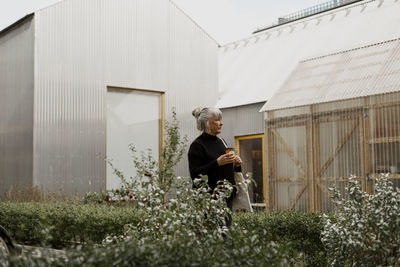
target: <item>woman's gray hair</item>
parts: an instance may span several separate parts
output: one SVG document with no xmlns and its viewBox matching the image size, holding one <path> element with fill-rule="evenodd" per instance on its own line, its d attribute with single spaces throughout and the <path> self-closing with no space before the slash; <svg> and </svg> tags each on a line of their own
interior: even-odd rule
<svg viewBox="0 0 400 267">
<path fill-rule="evenodd" d="M 222 113 L 218 108 L 206 107 L 197 107 L 192 111 L 192 115 L 195 117 L 198 130 L 203 131 L 205 130 L 205 124 L 208 123 L 211 118 L 219 119 L 222 118 Z"/>
</svg>

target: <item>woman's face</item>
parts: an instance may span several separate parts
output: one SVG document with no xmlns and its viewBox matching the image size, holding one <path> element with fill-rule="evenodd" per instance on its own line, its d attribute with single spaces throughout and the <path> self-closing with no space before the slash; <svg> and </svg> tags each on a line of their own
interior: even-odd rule
<svg viewBox="0 0 400 267">
<path fill-rule="evenodd" d="M 215 135 L 217 135 L 221 133 L 223 124 L 221 116 L 220 118 L 211 118 L 209 121 L 208 125 L 206 125 L 206 129 L 208 134 Z"/>
</svg>

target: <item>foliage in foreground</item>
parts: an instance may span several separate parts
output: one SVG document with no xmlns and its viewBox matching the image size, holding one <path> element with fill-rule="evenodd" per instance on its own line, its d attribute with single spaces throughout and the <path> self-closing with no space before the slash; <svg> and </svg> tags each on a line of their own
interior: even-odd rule
<svg viewBox="0 0 400 267">
<path fill-rule="evenodd" d="M 144 216 L 144 212 L 140 210 L 136 209 L 103 205 L 78 205 L 58 202 L 56 203 L 24 203 L 0 202 L 0 224 L 8 230 L 17 243 L 35 245 L 49 245 L 53 247 L 64 247 L 77 242 L 86 242 L 101 243 L 106 236 L 112 234 L 117 235 L 122 234 L 124 225 L 131 223 L 139 222 Z"/>
<path fill-rule="evenodd" d="M 254 214 L 248 213 L 238 213 L 234 214 L 234 220 L 241 226 L 248 230 L 252 230 L 258 235 L 260 239 L 269 240 L 275 242 L 287 244 L 289 250 L 295 251 L 303 254 L 305 264 L 308 266 L 325 266 L 327 265 L 325 248 L 321 241 L 321 233 L 324 227 L 322 219 L 322 214 L 316 213 L 308 213 L 289 211 L 272 211 L 274 212 L 258 213 Z"/>
<path fill-rule="evenodd" d="M 7 222 L 8 228 L 13 229 L 13 235 L 19 243 L 56 245 L 58 247 L 68 245 L 66 235 L 75 237 L 72 241 L 84 240 L 79 235 L 85 234 L 84 241 L 89 242 L 100 243 L 107 236 L 121 236 L 123 232 L 123 225 L 128 223 L 143 222 L 146 218 L 144 210 L 130 206 L 116 207 L 101 205 L 86 205 L 79 207 L 72 204 L 48 203 L 0 203 L 0 214 L 4 215 L 0 219 L 8 218 Z M 304 254 L 304 261 L 309 266 L 323 266 L 326 262 L 324 248 L 321 244 L 320 236 L 323 226 L 320 215 L 286 211 L 288 212 L 233 213 L 233 221 L 249 233 L 253 233 L 266 243 L 273 241 L 277 244 L 284 243 L 288 251 L 298 251 Z M 69 218 L 65 223 L 58 223 L 53 219 L 45 223 L 41 223 L 40 218 L 46 218 L 50 214 L 56 214 L 54 218 Z M 46 231 L 46 225 L 51 227 L 52 239 L 48 241 Z M 23 229 L 19 226 L 23 224 L 25 225 Z"/>
<path fill-rule="evenodd" d="M 284 249 L 273 243 L 262 243 L 245 234 L 241 234 L 242 238 L 233 245 L 231 240 L 238 237 L 227 237 L 227 241 L 223 240 L 216 240 L 212 243 L 208 243 L 209 246 L 202 246 L 195 244 L 188 238 L 179 240 L 175 240 L 167 245 L 161 242 L 139 246 L 132 241 L 124 241 L 118 244 L 112 244 L 105 247 L 91 247 L 80 250 L 68 252 L 66 257 L 34 257 L 28 254 L 19 257 L 13 256 L 8 259 L 10 266 L 122 266 L 288 266 L 291 264 L 283 257 L 288 256 Z"/>
<path fill-rule="evenodd" d="M 257 233 L 235 224 L 230 228 L 226 227 L 226 219 L 230 211 L 226 208 L 225 200 L 234 188 L 224 181 L 211 195 L 205 179 L 197 179 L 194 183 L 198 186 L 192 189 L 190 179 L 178 178 L 176 187 L 179 191 L 174 198 L 167 200 L 166 205 L 162 203 L 163 196 L 160 192 L 161 188 L 153 184 L 139 198 L 147 198 L 146 203 L 141 202 L 147 214 L 141 222 L 127 224 L 124 235 L 114 235 L 107 238 L 101 246 L 87 246 L 83 249 L 76 249 L 68 252 L 66 258 L 58 257 L 36 257 L 30 254 L 26 254 L 21 257 L 12 257 L 8 259 L 12 266 L 135 266 L 229 266 L 237 265 L 250 266 L 285 266 L 296 263 L 301 264 L 300 258 L 294 255 L 283 246 L 262 238 Z"/>
<path fill-rule="evenodd" d="M 298 255 L 285 240 L 278 242 L 272 242 L 267 237 L 266 230 L 259 229 L 250 229 L 235 223 L 229 229 L 226 224 L 228 219 L 231 215 L 225 203 L 233 188 L 228 182 L 222 183 L 211 193 L 205 178 L 194 180 L 195 185 L 193 189 L 189 178 L 174 178 L 173 167 L 183 154 L 184 143 L 180 138 L 176 122 L 167 127 L 166 145 L 162 150 L 162 155 L 159 162 L 153 159 L 150 153 L 146 154 L 142 153 L 140 157 L 136 156 L 134 146 L 129 147 L 133 153 L 133 161 L 137 170 L 135 179 L 129 179 L 118 169 L 114 168 L 114 173 L 121 178 L 122 184 L 121 188 L 113 192 L 115 197 L 123 202 L 133 198 L 135 204 L 124 208 L 143 211 L 143 216 L 137 221 L 133 220 L 125 226 L 123 234 L 111 233 L 100 246 L 87 246 L 83 248 L 77 248 L 68 252 L 66 257 L 55 256 L 50 257 L 25 254 L 19 257 L 13 256 L 7 259 L 11 266 L 137 266 L 234 266 L 238 265 L 249 266 L 273 266 L 304 265 L 304 258 L 302 254 Z M 176 190 L 175 197 L 167 199 L 166 195 L 172 187 Z M 52 227 L 59 228 L 50 223 L 44 232 L 52 234 Z M 91 194 L 90 198 L 96 202 L 102 202 L 100 197 Z M 105 196 L 105 200 L 111 200 Z"/>
<path fill-rule="evenodd" d="M 399 188 L 394 189 L 393 184 L 385 178 L 381 178 L 376 180 L 375 189 L 375 194 L 370 195 L 362 191 L 361 186 L 357 181 L 351 179 L 345 192 L 348 196 L 348 200 L 342 199 L 338 190 L 334 190 L 334 198 L 337 208 L 335 215 L 335 222 L 328 218 L 325 219 L 326 223 L 322 234 L 323 236 L 322 240 L 325 245 L 329 262 L 331 266 L 400 266 L 400 192 Z"/>
</svg>

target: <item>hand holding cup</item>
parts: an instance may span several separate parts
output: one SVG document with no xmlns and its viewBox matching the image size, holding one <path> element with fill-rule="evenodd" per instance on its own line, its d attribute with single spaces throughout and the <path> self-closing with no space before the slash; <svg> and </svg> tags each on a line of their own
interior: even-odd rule
<svg viewBox="0 0 400 267">
<path fill-rule="evenodd" d="M 235 159 L 235 153 L 233 149 L 234 148 L 227 148 L 226 150 L 226 154 L 221 155 L 217 160 L 218 165 L 221 166 L 228 164 L 233 163 Z"/>
</svg>

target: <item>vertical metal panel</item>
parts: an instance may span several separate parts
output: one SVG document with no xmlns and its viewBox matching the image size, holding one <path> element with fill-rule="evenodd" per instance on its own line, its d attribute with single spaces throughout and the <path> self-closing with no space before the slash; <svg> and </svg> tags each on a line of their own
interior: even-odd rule
<svg viewBox="0 0 400 267">
<path fill-rule="evenodd" d="M 5 32 L 1 33 L 0 38 L 0 198 L 4 191 L 13 186 L 32 186 L 32 181 L 33 117 L 32 115 L 33 107 L 34 56 L 33 50 L 34 44 L 34 23 L 33 16 L 31 16 L 18 23 Z"/>
<path fill-rule="evenodd" d="M 214 106 L 217 99 L 217 44 L 200 28 L 169 0 L 122 0 L 118 1 L 106 0 L 68 0 L 37 12 L 35 77 L 34 182 L 54 191 L 62 191 L 68 193 L 83 193 L 89 190 L 105 190 L 105 164 L 104 160 L 106 143 L 105 105 L 106 87 L 110 86 L 161 91 L 165 92 L 167 119 L 169 119 L 172 106 L 176 108 L 181 125 L 182 133 L 188 135 L 189 140 L 193 140 L 197 134 L 191 112 L 194 107 L 200 105 Z M 177 168 L 180 174 L 188 175 L 186 158 Z"/>
<path fill-rule="evenodd" d="M 259 111 L 264 104 L 265 103 L 257 103 L 253 104 L 230 108 L 226 108 L 221 110 L 223 114 L 223 131 L 221 135 L 226 141 L 230 146 L 234 147 L 235 143 L 235 137 L 255 134 L 259 134 L 264 132 L 264 124 L 263 113 Z"/>
</svg>

